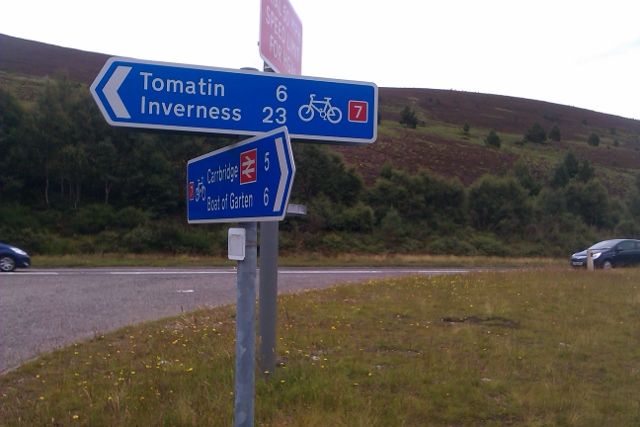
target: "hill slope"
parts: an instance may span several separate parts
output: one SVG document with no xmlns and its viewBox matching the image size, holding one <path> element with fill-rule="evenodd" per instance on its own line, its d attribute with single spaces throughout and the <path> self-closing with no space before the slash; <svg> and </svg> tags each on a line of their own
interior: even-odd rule
<svg viewBox="0 0 640 427">
<path fill-rule="evenodd" d="M 568 150 L 613 174 L 631 174 L 640 167 L 640 121 L 547 102 L 494 95 L 431 89 L 380 88 L 381 122 L 378 141 L 369 147 L 338 147 L 348 162 L 358 166 L 370 180 L 385 162 L 409 171 L 414 171 L 423 167 L 445 176 L 457 176 L 464 184 L 469 184 L 483 174 L 508 170 L 518 158 L 523 158 L 545 171 L 560 160 Z M 547 132 L 556 125 L 560 130 L 563 137 L 560 142 L 547 142 L 543 144 L 522 143 L 524 133 L 535 123 L 540 123 Z M 416 112 L 421 122 L 416 129 L 408 129 L 399 124 L 401 110 L 408 106 Z M 497 130 L 502 140 L 502 149 L 490 149 L 483 142 L 490 130 Z M 591 147 L 586 142 L 591 133 L 598 134 L 602 143 L 597 147 Z M 466 122 L 471 129 L 467 135 L 462 131 Z"/>
<path fill-rule="evenodd" d="M 67 75 L 70 79 L 87 84 L 91 83 L 109 56 L 102 54 L 61 47 L 43 43 L 31 41 L 0 34 L 0 71 L 13 74 L 44 77 L 59 74 Z"/>
<path fill-rule="evenodd" d="M 640 121 L 572 107 L 532 100 L 485 94 L 429 89 L 380 88 L 380 124 L 378 142 L 365 147 L 336 146 L 335 150 L 341 153 L 349 164 L 355 166 L 368 182 L 372 182 L 386 162 L 412 173 L 423 168 L 444 176 L 457 177 L 465 184 L 469 184 L 483 174 L 509 170 L 517 159 L 522 158 L 542 171 L 551 168 L 569 150 L 604 170 L 603 179 L 611 188 L 621 181 L 630 179 L 640 167 Z M 28 100 L 36 95 L 38 83 L 32 79 L 62 74 L 73 80 L 87 84 L 93 80 L 108 56 L 103 54 L 75 50 L 16 38 L 0 34 L 0 85 L 13 87 L 21 99 Z M 561 130 L 562 142 L 540 144 L 522 143 L 522 135 L 537 121 L 548 131 L 555 125 Z M 420 123 L 417 129 L 407 129 L 399 124 L 400 111 L 408 106 L 417 113 Z M 491 129 L 496 130 L 502 138 L 502 146 L 500 150 L 487 148 L 482 141 Z M 591 133 L 600 135 L 601 145 L 593 148 L 585 142 Z M 462 130 L 464 122 L 470 125 L 470 132 L 466 135 Z"/>
</svg>

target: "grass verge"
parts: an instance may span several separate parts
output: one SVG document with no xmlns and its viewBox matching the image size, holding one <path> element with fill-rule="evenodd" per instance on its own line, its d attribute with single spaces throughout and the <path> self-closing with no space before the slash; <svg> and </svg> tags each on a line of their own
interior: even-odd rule
<svg viewBox="0 0 640 427">
<path fill-rule="evenodd" d="M 344 266 L 368 266 L 372 267 L 411 266 L 438 267 L 545 267 L 566 265 L 566 259 L 538 258 L 531 258 L 527 257 L 515 258 L 476 256 L 425 255 L 395 254 L 376 255 L 366 254 L 343 254 L 332 256 L 320 254 L 309 253 L 300 255 L 284 255 L 279 257 L 279 265 L 293 267 Z M 37 255 L 33 257 L 33 263 L 36 268 L 88 267 L 198 267 L 235 266 L 236 262 L 220 257 L 184 255 L 149 254 L 76 254 L 72 255 Z"/>
<path fill-rule="evenodd" d="M 637 398 L 640 380 L 640 269 L 593 272 L 550 269 L 534 271 L 490 272 L 465 275 L 403 278 L 284 296 L 279 301 L 279 356 L 284 365 L 267 379 L 258 375 L 256 395 L 256 424 L 269 426 L 520 425 L 640 426 L 640 403 Z M 130 327 L 46 355 L 0 378 L 0 425 L 231 425 L 233 412 L 234 308 L 223 307 Z"/>
</svg>

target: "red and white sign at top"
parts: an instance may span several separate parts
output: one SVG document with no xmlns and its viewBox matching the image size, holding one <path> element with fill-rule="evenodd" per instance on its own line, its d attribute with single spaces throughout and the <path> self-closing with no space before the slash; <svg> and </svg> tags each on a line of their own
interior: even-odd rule
<svg viewBox="0 0 640 427">
<path fill-rule="evenodd" d="M 284 74 L 295 75 L 301 75 L 302 45 L 302 23 L 288 0 L 261 0 L 260 49 L 260 54 L 262 58 L 275 72 Z"/>
</svg>

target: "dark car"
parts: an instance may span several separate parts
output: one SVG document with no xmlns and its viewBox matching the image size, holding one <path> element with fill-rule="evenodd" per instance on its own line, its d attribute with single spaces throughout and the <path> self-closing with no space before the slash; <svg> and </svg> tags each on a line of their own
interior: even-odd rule
<svg viewBox="0 0 640 427">
<path fill-rule="evenodd" d="M 18 268 L 29 268 L 31 264 L 30 258 L 27 252 L 17 247 L 0 242 L 0 272 L 10 272 Z"/>
<path fill-rule="evenodd" d="M 640 264 L 640 240 L 628 239 L 614 239 L 607 240 L 597 243 L 586 250 L 576 253 L 571 256 L 571 265 L 575 267 L 582 267 L 587 265 L 587 250 L 591 250 L 595 267 L 607 269 L 615 267 L 638 265 Z"/>
</svg>

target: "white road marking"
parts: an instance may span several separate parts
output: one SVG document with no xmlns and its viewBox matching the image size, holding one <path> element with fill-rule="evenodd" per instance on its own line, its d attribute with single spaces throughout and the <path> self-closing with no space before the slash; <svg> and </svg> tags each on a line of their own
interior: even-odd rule
<svg viewBox="0 0 640 427">
<path fill-rule="evenodd" d="M 50 272 L 30 271 L 20 271 L 18 272 L 11 272 L 6 274 L 11 275 L 59 275 L 59 273 L 57 272 Z"/>
<path fill-rule="evenodd" d="M 71 270 L 56 270 L 49 271 L 43 270 L 37 271 L 21 271 L 6 274 L 18 276 L 23 275 L 55 276 L 64 275 L 107 275 L 130 276 L 177 275 L 228 275 L 237 273 L 236 269 L 222 270 L 122 270 L 115 271 L 94 269 L 83 269 Z M 278 274 L 289 275 L 354 275 L 363 274 L 386 275 L 411 274 L 442 274 L 469 273 L 471 269 L 444 269 L 440 268 L 428 269 L 362 269 L 337 269 L 327 270 L 317 269 L 313 270 L 297 269 L 280 269 Z"/>
<path fill-rule="evenodd" d="M 425 274 L 448 273 L 467 273 L 471 270 L 461 269 L 421 269 L 417 270 L 407 269 L 408 270 L 400 269 L 391 269 L 387 270 L 282 270 L 278 272 L 281 274 Z"/>
<path fill-rule="evenodd" d="M 97 274 L 122 275 L 191 275 L 214 274 L 231 274 L 236 272 L 234 271 L 214 271 L 210 270 L 204 271 L 182 271 L 176 270 L 178 271 L 119 271 L 100 273 L 94 273 Z"/>
</svg>

